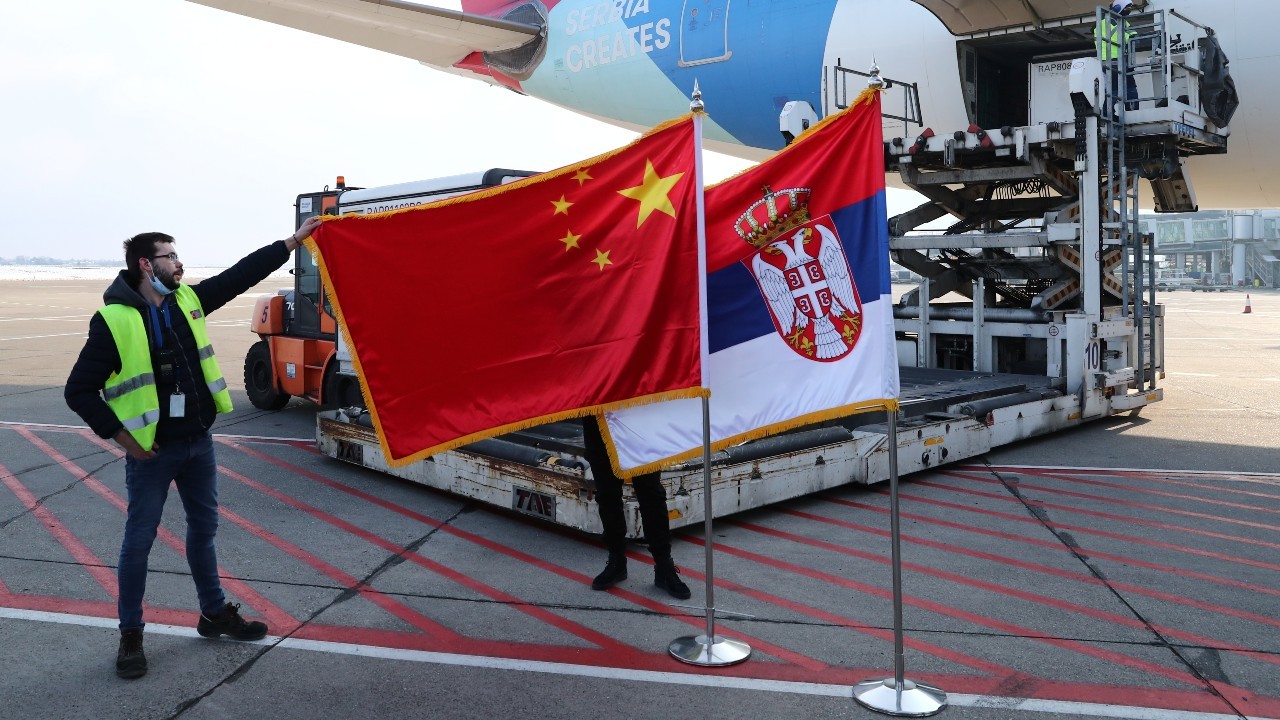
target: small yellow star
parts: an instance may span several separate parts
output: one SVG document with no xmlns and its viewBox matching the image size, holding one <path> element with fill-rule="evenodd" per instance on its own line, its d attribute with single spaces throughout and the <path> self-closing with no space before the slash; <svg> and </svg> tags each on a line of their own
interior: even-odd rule
<svg viewBox="0 0 1280 720">
<path fill-rule="evenodd" d="M 578 170 L 573 179 L 577 180 L 579 182 L 580 186 L 584 184 L 586 180 L 594 179 L 588 173 L 586 167 Z"/>
<path fill-rule="evenodd" d="M 571 248 L 578 248 L 579 244 L 578 242 L 582 235 L 574 235 L 571 231 L 567 231 L 566 236 L 558 241 L 565 243 L 567 252 Z"/>
<path fill-rule="evenodd" d="M 568 208 L 574 204 L 574 203 L 567 201 L 564 195 L 562 195 L 559 201 L 550 201 L 556 208 L 552 215 L 559 214 L 568 214 Z"/>
<path fill-rule="evenodd" d="M 609 258 L 611 251 L 606 251 L 602 252 L 598 250 L 596 252 L 596 258 L 590 262 L 598 264 L 601 271 L 603 271 L 605 265 L 612 265 L 613 263 Z"/>
<path fill-rule="evenodd" d="M 651 161 L 647 161 L 642 184 L 628 189 L 617 191 L 622 195 L 640 202 L 640 206 L 637 223 L 637 229 L 641 226 L 655 210 L 676 218 L 674 207 L 670 200 L 669 194 L 685 173 L 679 173 L 663 178 L 655 170 Z"/>
</svg>

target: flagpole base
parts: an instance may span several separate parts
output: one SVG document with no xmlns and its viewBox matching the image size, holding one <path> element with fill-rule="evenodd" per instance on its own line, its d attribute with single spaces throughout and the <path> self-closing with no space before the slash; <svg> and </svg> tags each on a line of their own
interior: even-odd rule
<svg viewBox="0 0 1280 720">
<path fill-rule="evenodd" d="M 669 646 L 669 652 L 675 659 L 688 664 L 707 667 L 721 667 L 742 663 L 750 657 L 752 650 L 748 644 L 718 635 L 714 637 L 714 641 L 709 641 L 706 634 L 694 636 L 685 636 L 675 639 Z"/>
<path fill-rule="evenodd" d="M 902 688 L 897 688 L 895 678 L 864 680 L 853 687 L 853 698 L 857 703 L 871 710 L 888 715 L 903 717 L 924 717 L 933 715 L 945 708 L 947 704 L 946 693 L 938 688 L 917 683 L 908 679 L 904 680 Z"/>
</svg>

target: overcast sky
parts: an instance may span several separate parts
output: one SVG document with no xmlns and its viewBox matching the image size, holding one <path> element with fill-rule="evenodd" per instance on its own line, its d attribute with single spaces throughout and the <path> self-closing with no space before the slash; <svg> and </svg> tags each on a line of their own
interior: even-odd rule
<svg viewBox="0 0 1280 720">
<path fill-rule="evenodd" d="M 177 0 L 67 0 L 19 3 L 0 0 L 0 98 L 4 98 L 0 121 L 0 192 L 7 202 L 0 216 L 0 257 L 30 256 L 109 260 L 122 257 L 121 241 L 136 233 L 155 230 L 175 235 L 184 263 L 194 266 L 225 266 L 255 248 L 291 233 L 294 196 L 323 188 L 341 173 L 351 185 L 373 186 L 499 167 L 545 171 L 627 144 L 635 134 L 506 90 L 432 70 L 414 61 Z M 706 176 L 711 182 L 746 167 L 745 161 L 708 154 Z M 456 0 L 426 3 L 458 9 Z"/>
</svg>

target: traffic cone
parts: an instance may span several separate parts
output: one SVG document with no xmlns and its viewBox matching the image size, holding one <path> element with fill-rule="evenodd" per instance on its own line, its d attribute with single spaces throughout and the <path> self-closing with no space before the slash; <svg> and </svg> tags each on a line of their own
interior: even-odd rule
<svg viewBox="0 0 1280 720">
<path fill-rule="evenodd" d="M 1243 314 L 1248 314 L 1252 313 L 1251 308 L 1250 298 L 1249 294 L 1246 294 L 1246 302 L 1244 310 L 1243 309 Z"/>
</svg>

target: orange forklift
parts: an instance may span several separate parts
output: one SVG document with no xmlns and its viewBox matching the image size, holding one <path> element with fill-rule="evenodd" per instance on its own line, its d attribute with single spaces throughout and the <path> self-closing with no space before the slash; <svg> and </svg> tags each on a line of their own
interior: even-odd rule
<svg viewBox="0 0 1280 720">
<path fill-rule="evenodd" d="M 261 410 L 278 410 L 284 407 L 292 396 L 302 397 L 324 406 L 338 406 L 340 398 L 359 402 L 359 388 L 341 387 L 337 377 L 336 349 L 337 345 L 337 324 L 317 265 L 309 252 L 301 249 L 294 253 L 294 288 L 279 291 L 276 295 L 261 295 L 255 304 L 251 330 L 262 338 L 249 349 L 244 363 L 244 385 L 251 403 Z M 323 191 L 299 195 L 295 204 L 295 229 L 310 217 L 323 213 L 337 214 L 339 196 L 347 190 L 343 176 L 338 176 L 335 190 L 325 186 Z"/>
</svg>

